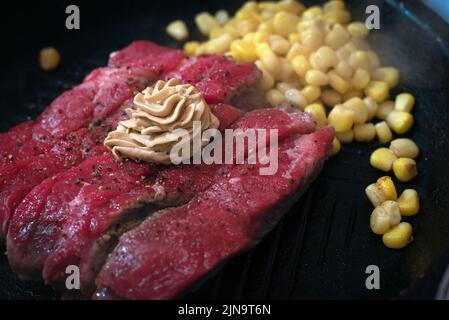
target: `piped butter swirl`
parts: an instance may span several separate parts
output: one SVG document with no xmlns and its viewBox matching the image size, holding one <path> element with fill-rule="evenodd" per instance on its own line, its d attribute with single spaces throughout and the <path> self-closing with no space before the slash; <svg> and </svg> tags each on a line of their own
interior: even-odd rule
<svg viewBox="0 0 449 320">
<path fill-rule="evenodd" d="M 104 142 L 105 146 L 109 148 L 117 159 L 122 160 L 126 158 L 143 161 L 166 164 L 170 163 L 170 153 L 173 146 L 182 140 L 192 144 L 194 137 L 193 123 L 198 120 L 201 124 L 201 131 L 196 130 L 197 135 L 210 128 L 217 129 L 219 125 L 219 120 L 210 110 L 201 93 L 193 86 L 189 84 L 179 84 L 178 79 L 172 78 L 166 82 L 159 80 L 154 87 L 148 87 L 134 97 L 135 108 L 125 110 L 130 119 L 119 122 L 117 129 L 109 133 Z M 200 138 L 202 148 L 209 142 Z M 192 152 L 187 156 L 192 157 Z"/>
</svg>

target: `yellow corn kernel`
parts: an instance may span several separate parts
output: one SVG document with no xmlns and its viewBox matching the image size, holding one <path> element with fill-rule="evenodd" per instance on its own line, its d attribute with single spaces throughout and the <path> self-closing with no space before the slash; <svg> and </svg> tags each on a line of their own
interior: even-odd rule
<svg viewBox="0 0 449 320">
<path fill-rule="evenodd" d="M 347 32 L 345 28 L 338 24 L 333 26 L 332 30 L 329 31 L 326 35 L 324 41 L 325 44 L 335 50 L 343 46 L 350 40 L 350 36 L 348 32 Z"/>
<path fill-rule="evenodd" d="M 377 118 L 381 120 L 386 120 L 387 117 L 391 112 L 394 108 L 394 102 L 390 101 L 385 101 L 379 105 L 376 115 Z"/>
<path fill-rule="evenodd" d="M 308 20 L 312 20 L 316 18 L 323 13 L 321 7 L 317 6 L 313 6 L 311 7 L 310 7 L 306 10 L 303 13 L 302 18 Z"/>
<path fill-rule="evenodd" d="M 307 103 L 307 101 L 306 99 L 300 91 L 294 88 L 291 88 L 285 91 L 285 97 L 289 102 L 295 106 L 300 108 L 302 110 L 306 107 Z"/>
<path fill-rule="evenodd" d="M 263 30 L 261 29 L 260 28 L 262 23 L 268 22 L 272 22 L 272 20 L 274 17 L 276 13 L 277 12 L 264 10 L 261 12 L 260 13 L 260 17 L 262 22 L 259 26 L 259 29 L 257 30 Z M 274 32 L 274 29 L 272 29 L 272 23 L 268 23 L 271 25 L 271 32 Z M 266 27 L 261 27 L 265 30 L 268 30 L 264 28 Z"/>
<path fill-rule="evenodd" d="M 408 93 L 402 93 L 398 95 L 397 96 L 395 102 L 395 110 L 403 111 L 407 112 L 411 112 L 415 103 L 415 99 L 414 96 Z"/>
<path fill-rule="evenodd" d="M 351 36 L 353 37 L 357 37 L 366 38 L 369 34 L 369 30 L 367 29 L 365 24 L 360 22 L 355 22 L 348 24 L 347 29 Z"/>
<path fill-rule="evenodd" d="M 277 13 L 276 14 L 273 21 L 273 26 L 276 33 L 283 36 L 287 36 L 291 33 L 293 33 L 296 31 L 296 27 L 299 21 L 299 17 L 293 14 L 288 12 L 281 11 Z"/>
<path fill-rule="evenodd" d="M 310 52 L 305 46 L 301 44 L 296 43 L 292 45 L 289 51 L 286 56 L 288 61 L 293 61 L 293 60 L 296 56 L 301 55 L 305 57 L 308 57 L 310 53 Z"/>
<path fill-rule="evenodd" d="M 363 101 L 364 103 L 368 113 L 367 121 L 370 121 L 375 117 L 378 110 L 378 105 L 371 97 L 367 97 L 363 99 Z"/>
<path fill-rule="evenodd" d="M 281 67 L 281 63 L 279 59 L 269 46 L 267 43 L 262 43 L 256 46 L 256 52 L 260 59 L 261 60 L 268 70 L 274 74 L 276 74 Z"/>
<path fill-rule="evenodd" d="M 386 120 L 391 129 L 398 134 L 404 134 L 409 131 L 412 126 L 413 126 L 414 120 L 413 115 L 407 112 L 403 111 L 393 110 L 388 115 Z"/>
<path fill-rule="evenodd" d="M 375 125 L 376 132 L 379 142 L 383 144 L 390 142 L 392 138 L 392 133 L 389 127 L 385 121 L 381 121 Z"/>
<path fill-rule="evenodd" d="M 279 2 L 278 1 L 276 8 L 277 11 L 283 11 L 291 13 L 299 16 L 304 12 L 305 8 L 302 4 L 294 0 L 284 0 Z"/>
<path fill-rule="evenodd" d="M 374 124 L 370 123 L 365 123 L 363 124 L 358 124 L 354 125 L 354 132 L 355 140 L 359 142 L 369 142 L 373 140 L 375 138 L 376 134 L 376 130 Z"/>
<path fill-rule="evenodd" d="M 310 65 L 308 61 L 305 57 L 301 55 L 298 55 L 291 60 L 291 65 L 295 73 L 301 78 L 305 77 L 306 73 L 310 70 Z"/>
<path fill-rule="evenodd" d="M 341 103 L 342 102 L 342 98 L 340 94 L 333 90 L 329 89 L 322 92 L 321 97 L 322 101 L 328 106 L 332 106 L 332 107 Z"/>
<path fill-rule="evenodd" d="M 292 44 L 299 44 L 301 42 L 301 38 L 299 34 L 295 33 L 291 33 L 290 35 L 289 33 L 288 39 L 290 43 L 290 44 L 294 45 Z"/>
<path fill-rule="evenodd" d="M 368 71 L 359 68 L 359 69 L 356 70 L 353 76 L 351 83 L 352 83 L 352 87 L 357 90 L 361 90 L 363 89 L 369 84 L 370 80 L 370 75 Z"/>
<path fill-rule="evenodd" d="M 328 116 L 328 123 L 334 127 L 336 132 L 344 132 L 349 131 L 352 127 L 354 122 L 353 117 L 353 111 L 340 105 L 336 105 L 330 112 Z"/>
<path fill-rule="evenodd" d="M 184 21 L 180 20 L 176 20 L 172 22 L 166 27 L 166 31 L 168 35 L 179 41 L 186 40 L 184 39 L 188 38 L 189 33 L 186 25 Z"/>
<path fill-rule="evenodd" d="M 206 44 L 206 52 L 210 54 L 223 54 L 229 50 L 232 41 L 232 37 L 227 33 L 226 33 L 214 39 L 209 40 Z"/>
<path fill-rule="evenodd" d="M 415 142 L 410 139 L 406 138 L 400 138 L 392 141 L 389 148 L 394 152 L 397 157 L 404 157 L 409 158 L 416 159 L 419 153 L 419 149 Z"/>
<path fill-rule="evenodd" d="M 347 61 L 349 58 L 352 52 L 347 46 L 346 44 L 345 46 L 341 47 L 336 50 L 336 53 L 339 59 L 342 60 Z"/>
<path fill-rule="evenodd" d="M 320 87 L 314 86 L 307 86 L 301 90 L 301 92 L 308 102 L 310 104 L 314 102 L 319 98 L 320 98 L 321 92 L 321 91 Z"/>
<path fill-rule="evenodd" d="M 202 34 L 207 36 L 214 27 L 220 27 L 220 25 L 218 21 L 211 14 L 207 12 L 203 12 L 198 14 L 195 16 L 195 22 L 197 26 L 197 27 Z"/>
<path fill-rule="evenodd" d="M 209 34 L 209 38 L 212 39 L 216 38 L 226 33 L 228 33 L 225 28 L 221 27 L 216 27 L 212 28 L 212 29 Z"/>
<path fill-rule="evenodd" d="M 305 79 L 308 84 L 315 86 L 322 86 L 327 85 L 329 80 L 327 74 L 319 70 L 312 69 L 307 72 L 305 76 Z"/>
<path fill-rule="evenodd" d="M 379 206 L 375 207 L 371 215 L 370 220 L 370 225 L 371 229 L 375 234 L 382 235 L 386 233 L 391 229 L 398 225 L 401 221 L 401 215 L 399 205 L 393 201 L 388 200 L 384 202 Z"/>
<path fill-rule="evenodd" d="M 393 162 L 398 159 L 397 158 L 396 156 L 390 149 L 386 148 L 379 148 L 372 153 L 370 157 L 370 163 L 373 167 L 382 171 L 387 172 L 391 171 L 393 164 Z"/>
<path fill-rule="evenodd" d="M 379 68 L 373 71 L 372 75 L 372 79 L 377 81 L 381 81 L 386 82 L 390 89 L 394 87 L 399 83 L 399 79 L 400 77 L 398 69 L 393 67 L 382 67 L 384 68 Z"/>
<path fill-rule="evenodd" d="M 401 223 L 383 235 L 382 239 L 385 246 L 391 249 L 401 249 L 408 245 L 413 240 L 412 235 L 412 228 L 410 224 L 406 222 L 401 222 Z"/>
<path fill-rule="evenodd" d="M 247 1 L 240 9 L 239 11 L 253 13 L 257 13 L 259 9 L 257 2 L 253 1 Z"/>
<path fill-rule="evenodd" d="M 336 132 L 335 134 L 338 139 L 341 143 L 348 144 L 353 142 L 354 138 L 354 132 L 351 128 L 350 130 L 343 132 Z"/>
<path fill-rule="evenodd" d="M 273 11 L 277 11 L 277 3 L 274 1 L 265 1 L 257 4 L 259 9 L 260 10 Z"/>
<path fill-rule="evenodd" d="M 278 82 L 276 86 L 277 89 L 284 94 L 288 89 L 295 88 L 295 85 L 293 83 L 283 82 Z"/>
<path fill-rule="evenodd" d="M 314 103 L 309 105 L 305 107 L 304 111 L 312 115 L 316 123 L 318 128 L 324 127 L 327 123 L 326 112 L 324 106 L 318 103 Z"/>
<path fill-rule="evenodd" d="M 372 183 L 366 187 L 365 192 L 366 195 L 374 207 L 378 207 L 379 206 L 384 202 L 386 201 L 386 197 L 382 190 L 381 189 L 377 184 L 378 183 Z"/>
<path fill-rule="evenodd" d="M 389 89 L 388 84 L 382 81 L 371 81 L 365 88 L 365 94 L 368 96 L 372 97 L 377 103 L 381 103 L 385 101 L 388 98 L 389 94 Z"/>
<path fill-rule="evenodd" d="M 345 94 L 350 88 L 350 86 L 349 82 L 345 80 L 341 77 L 334 71 L 330 71 L 328 74 L 329 80 L 329 85 L 336 91 L 341 94 Z"/>
<path fill-rule="evenodd" d="M 357 51 L 352 52 L 348 60 L 348 62 L 353 69 L 357 69 L 359 68 L 367 70 L 371 69 L 370 68 L 370 61 L 369 56 L 366 51 L 361 50 L 357 50 Z"/>
<path fill-rule="evenodd" d="M 339 10 L 343 10 L 345 9 L 345 5 L 343 1 L 336 0 L 332 0 L 327 2 L 326 2 L 323 7 L 324 12 L 335 11 Z"/>
<path fill-rule="evenodd" d="M 39 59 L 41 68 L 46 71 L 50 71 L 56 69 L 60 62 L 60 55 L 58 51 L 54 48 L 50 47 L 49 48 L 45 48 L 40 51 L 40 54 Z"/>
<path fill-rule="evenodd" d="M 261 89 L 265 91 L 269 90 L 270 89 L 274 86 L 275 82 L 274 78 L 271 73 L 264 65 L 260 60 L 257 60 L 255 63 L 258 68 L 262 71 L 262 78 L 260 83 L 261 85 Z"/>
<path fill-rule="evenodd" d="M 258 57 L 256 53 L 254 44 L 253 43 L 242 40 L 235 40 L 231 42 L 230 50 L 232 55 L 237 61 L 242 62 L 246 62 L 253 61 L 257 60 Z"/>
<path fill-rule="evenodd" d="M 366 122 L 368 116 L 368 112 L 365 105 L 364 101 L 361 99 L 356 97 L 348 100 L 343 104 L 344 107 L 353 111 L 353 116 L 354 124 L 362 124 Z"/>
<path fill-rule="evenodd" d="M 268 42 L 271 48 L 276 54 L 281 55 L 286 55 L 290 48 L 290 42 L 281 36 L 279 35 L 270 35 L 268 39 Z"/>
<path fill-rule="evenodd" d="M 332 143 L 332 153 L 330 154 L 334 155 L 338 154 L 340 152 L 341 148 L 341 144 L 339 140 L 335 137 Z"/>
<path fill-rule="evenodd" d="M 398 202 L 402 217 L 403 216 L 413 216 L 417 214 L 420 210 L 420 205 L 418 193 L 413 189 L 405 189 L 400 196 L 397 201 Z"/>
<path fill-rule="evenodd" d="M 185 53 L 189 56 L 191 56 L 195 55 L 196 50 L 199 46 L 201 44 L 197 41 L 189 41 L 184 44 L 184 48 L 183 48 Z"/>
<path fill-rule="evenodd" d="M 312 64 L 321 70 L 325 70 L 336 65 L 338 62 L 338 58 L 333 49 L 329 47 L 325 46 L 322 46 L 314 53 L 313 58 L 313 62 Z"/>
<path fill-rule="evenodd" d="M 392 180 L 389 176 L 383 176 L 376 181 L 376 184 L 383 193 L 385 196 L 386 200 L 391 200 L 396 201 L 397 199 L 397 193 L 396 188 Z"/>
<path fill-rule="evenodd" d="M 407 182 L 413 179 L 418 174 L 415 160 L 410 158 L 399 158 L 393 162 L 393 171 L 398 180 L 402 182 Z"/>
<path fill-rule="evenodd" d="M 265 97 L 269 104 L 274 107 L 275 106 L 276 106 L 283 102 L 285 99 L 284 95 L 278 90 L 276 89 L 271 89 L 266 93 Z"/>
<path fill-rule="evenodd" d="M 346 10 L 331 10 L 333 11 L 326 12 L 324 15 L 324 20 L 326 24 L 331 25 L 338 24 L 342 24 L 342 25 L 346 24 L 351 20 L 351 16 L 349 12 Z"/>
<path fill-rule="evenodd" d="M 370 63 L 370 69 L 371 71 L 379 68 L 380 66 L 380 61 L 378 56 L 374 51 L 368 50 L 367 53 L 369 57 Z"/>
<path fill-rule="evenodd" d="M 301 32 L 301 39 L 302 43 L 306 49 L 310 52 L 312 52 L 318 49 L 322 44 L 322 33 L 320 29 L 315 27 L 313 28 L 308 29 L 305 31 Z"/>
<path fill-rule="evenodd" d="M 259 24 L 259 22 L 257 19 L 253 18 L 246 18 L 248 19 L 241 20 L 237 22 L 236 26 L 239 32 L 240 36 L 244 37 L 243 36 L 251 32 L 255 32 L 258 28 Z"/>
<path fill-rule="evenodd" d="M 346 80 L 351 80 L 351 79 L 353 75 L 353 71 L 349 64 L 344 60 L 340 60 L 334 69 L 336 73 Z"/>
<path fill-rule="evenodd" d="M 229 15 L 227 11 L 223 9 L 219 10 L 215 13 L 215 18 L 219 23 L 219 24 L 223 25 L 227 22 L 229 21 Z"/>
<path fill-rule="evenodd" d="M 257 31 L 256 33 L 255 31 L 252 41 L 256 46 L 262 43 L 267 42 L 269 37 L 269 33 L 262 31 Z"/>
</svg>

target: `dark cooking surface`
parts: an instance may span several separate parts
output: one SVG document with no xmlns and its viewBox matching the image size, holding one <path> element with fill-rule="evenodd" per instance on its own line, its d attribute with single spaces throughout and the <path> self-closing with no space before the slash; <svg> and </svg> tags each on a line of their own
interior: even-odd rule
<svg viewBox="0 0 449 320">
<path fill-rule="evenodd" d="M 410 135 L 420 145 L 421 153 L 418 162 L 420 174 L 412 183 L 396 184 L 401 191 L 405 187 L 417 188 L 422 200 L 422 210 L 418 216 L 409 220 L 414 224 L 415 241 L 403 251 L 393 251 L 385 248 L 380 238 L 369 231 L 369 216 L 372 209 L 364 194 L 364 188 L 382 174 L 369 166 L 369 155 L 379 145 L 375 142 L 365 145 L 358 144 L 344 146 L 341 153 L 328 161 L 321 175 L 308 191 L 279 224 L 256 248 L 233 259 L 187 297 L 196 298 L 388 298 L 397 297 L 419 279 L 449 246 L 449 171 L 446 166 L 449 162 L 449 108 L 449 49 L 448 26 L 438 17 L 416 1 L 407 1 L 408 13 L 394 0 L 380 1 L 354 1 L 348 5 L 355 18 L 363 19 L 366 5 L 376 2 L 381 10 L 381 30 L 370 37 L 384 65 L 393 64 L 401 69 L 401 88 L 394 91 L 407 90 L 416 95 L 418 103 L 414 112 L 417 122 Z M 43 107 L 66 88 L 77 83 L 93 68 L 106 63 L 109 52 L 122 47 L 135 39 L 149 39 L 164 44 L 175 45 L 164 33 L 165 24 L 176 18 L 182 18 L 192 23 L 194 14 L 203 10 L 214 11 L 222 7 L 217 3 L 194 1 L 162 1 L 159 7 L 152 1 L 128 1 L 118 3 L 107 1 L 77 1 L 81 11 L 81 31 L 68 31 L 64 29 L 65 7 L 73 2 L 57 2 L 21 5 L 9 8 L 10 14 L 2 18 L 1 34 L 4 43 L 0 84 L 0 123 L 2 131 L 30 117 L 38 115 Z M 39 283 L 20 282 L 8 268 L 6 256 L 0 257 L 0 299 L 31 298 L 38 299 L 59 297 L 51 289 Z M 37 62 L 39 48 L 49 45 L 57 47 L 62 54 L 62 64 L 56 72 L 42 73 Z M 366 268 L 370 264 L 379 265 L 381 274 L 381 290 L 369 291 L 365 288 Z M 228 10 L 233 11 L 243 1 L 226 1 Z M 432 298 L 437 291 L 433 285 L 423 297 Z"/>
</svg>

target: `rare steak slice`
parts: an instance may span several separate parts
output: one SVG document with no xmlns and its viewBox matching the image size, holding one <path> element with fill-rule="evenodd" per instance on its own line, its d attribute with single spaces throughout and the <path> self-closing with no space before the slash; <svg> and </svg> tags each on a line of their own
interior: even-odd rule
<svg viewBox="0 0 449 320">
<path fill-rule="evenodd" d="M 203 93 L 205 99 L 208 103 L 227 102 L 243 110 L 249 110 L 266 106 L 265 102 L 260 93 L 259 86 L 259 81 L 261 77 L 261 71 L 252 63 L 236 63 L 226 57 L 211 55 L 206 55 L 187 59 L 175 70 L 166 77 L 169 78 L 175 77 L 185 83 L 189 83 L 193 85 Z"/>
<path fill-rule="evenodd" d="M 319 172 L 331 149 L 334 133 L 332 128 L 328 127 L 307 135 L 294 135 L 280 144 L 278 172 L 271 176 L 261 176 L 258 171 L 258 166 L 236 165 L 224 176 L 218 177 L 208 189 L 200 193 L 186 205 L 159 211 L 148 218 L 141 224 L 121 237 L 118 245 L 110 255 L 96 280 L 98 289 L 94 298 L 101 299 L 167 299 L 176 297 L 193 284 L 232 256 L 255 245 L 275 224 L 304 191 Z"/>
</svg>

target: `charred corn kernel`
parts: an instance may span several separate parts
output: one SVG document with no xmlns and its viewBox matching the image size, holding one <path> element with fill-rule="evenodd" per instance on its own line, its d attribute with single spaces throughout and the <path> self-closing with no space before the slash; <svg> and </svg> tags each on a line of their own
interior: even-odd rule
<svg viewBox="0 0 449 320">
<path fill-rule="evenodd" d="M 343 132 L 336 132 L 336 136 L 341 143 L 348 144 L 353 142 L 354 138 L 354 132 L 351 128 L 350 130 Z"/>
<path fill-rule="evenodd" d="M 390 142 L 392 138 L 392 133 L 389 127 L 385 121 L 381 121 L 375 125 L 376 132 L 379 142 L 383 144 Z"/>
<path fill-rule="evenodd" d="M 186 40 L 184 39 L 188 38 L 189 33 L 186 25 L 184 21 L 180 20 L 176 20 L 172 22 L 166 27 L 166 30 L 167 34 L 171 36 L 173 38 L 179 41 Z"/>
<path fill-rule="evenodd" d="M 352 52 L 348 60 L 348 62 L 353 69 L 357 69 L 359 68 L 367 70 L 371 69 L 370 68 L 370 60 L 368 55 L 366 51 L 361 50 L 357 50 L 357 51 Z"/>
<path fill-rule="evenodd" d="M 393 110 L 388 115 L 386 120 L 391 129 L 398 134 L 404 134 L 409 131 L 412 126 L 413 126 L 414 120 L 413 115 L 407 112 L 403 111 Z"/>
<path fill-rule="evenodd" d="M 274 78 L 271 74 L 271 73 L 264 65 L 260 60 L 257 60 L 255 63 L 258 68 L 262 71 L 262 78 L 260 83 L 261 87 L 262 90 L 266 91 L 270 89 L 274 86 L 275 82 Z"/>
<path fill-rule="evenodd" d="M 196 50 L 199 46 L 201 44 L 197 41 L 189 41 L 184 44 L 184 51 L 188 56 L 192 56 L 195 55 Z"/>
<path fill-rule="evenodd" d="M 358 22 L 354 22 L 347 25 L 347 29 L 351 36 L 354 37 L 361 37 L 363 38 L 368 36 L 369 35 L 369 31 L 364 23 Z"/>
<path fill-rule="evenodd" d="M 347 32 L 345 28 L 338 24 L 333 26 L 332 30 L 329 31 L 326 35 L 324 41 L 325 44 L 335 50 L 343 46 L 350 40 L 350 36 L 348 32 Z"/>
<path fill-rule="evenodd" d="M 373 80 L 386 82 L 390 89 L 396 86 L 397 86 L 400 77 L 398 69 L 393 67 L 382 67 L 384 68 L 379 68 L 373 71 L 372 76 Z"/>
<path fill-rule="evenodd" d="M 299 77 L 303 78 L 310 69 L 310 65 L 307 59 L 302 55 L 297 55 L 291 60 L 291 64 L 294 71 Z"/>
<path fill-rule="evenodd" d="M 196 15 L 195 20 L 197 27 L 202 34 L 207 36 L 214 27 L 218 27 L 220 26 L 219 22 L 209 13 L 207 12 L 203 12 Z"/>
<path fill-rule="evenodd" d="M 290 48 L 290 42 L 281 36 L 277 35 L 270 35 L 268 39 L 268 42 L 271 48 L 275 53 L 279 55 L 286 55 Z"/>
<path fill-rule="evenodd" d="M 368 113 L 367 121 L 371 121 L 376 115 L 378 109 L 378 105 L 371 97 L 367 97 L 363 99 L 363 101 L 364 103 Z"/>
<path fill-rule="evenodd" d="M 365 94 L 368 96 L 372 97 L 377 103 L 381 103 L 385 101 L 388 98 L 389 94 L 389 88 L 386 82 L 380 81 L 371 81 L 365 88 Z"/>
<path fill-rule="evenodd" d="M 229 50 L 232 41 L 232 37 L 227 33 L 208 41 L 206 44 L 206 52 L 210 54 L 223 54 Z"/>
<path fill-rule="evenodd" d="M 218 10 L 215 14 L 215 18 L 218 22 L 219 24 L 224 25 L 229 19 L 229 15 L 227 11 L 222 9 L 223 10 Z"/>
<path fill-rule="evenodd" d="M 413 189 L 405 189 L 400 196 L 397 201 L 398 202 L 402 217 L 403 216 L 413 216 L 417 214 L 420 210 L 420 205 L 418 193 Z"/>
<path fill-rule="evenodd" d="M 302 89 L 301 92 L 308 102 L 308 103 L 312 103 L 319 99 L 321 95 L 321 91 L 320 87 L 315 86 L 311 86 L 309 85 Z"/>
<path fill-rule="evenodd" d="M 370 80 L 370 75 L 368 71 L 359 68 L 359 69 L 356 70 L 353 76 L 351 83 L 352 83 L 352 87 L 357 90 L 361 90 L 363 89 L 369 84 Z"/>
<path fill-rule="evenodd" d="M 335 155 L 339 153 L 341 149 L 341 144 L 339 140 L 335 137 L 332 143 L 332 155 Z"/>
<path fill-rule="evenodd" d="M 283 36 L 287 36 L 291 33 L 293 33 L 296 31 L 296 27 L 299 21 L 299 17 L 291 13 L 283 11 L 281 11 L 277 13 L 276 14 L 273 21 L 273 26 L 276 33 Z"/>
<path fill-rule="evenodd" d="M 342 99 L 345 101 L 349 100 L 353 98 L 362 98 L 364 96 L 362 91 L 360 90 L 349 90 L 344 94 L 342 95 Z"/>
<path fill-rule="evenodd" d="M 262 43 L 256 46 L 256 52 L 260 59 L 269 71 L 275 74 L 278 72 L 281 67 L 281 63 L 279 59 L 269 46 L 267 43 Z"/>
<path fill-rule="evenodd" d="M 369 142 L 373 140 L 375 138 L 376 134 L 376 130 L 374 124 L 370 123 L 366 123 L 362 124 L 357 124 L 355 125 L 353 130 L 354 132 L 355 140 L 359 142 Z"/>
<path fill-rule="evenodd" d="M 305 79 L 308 84 L 315 86 L 322 86 L 327 85 L 329 80 L 327 74 L 319 70 L 312 69 L 307 72 L 305 76 Z"/>
<path fill-rule="evenodd" d="M 272 89 L 267 92 L 265 97 L 268 102 L 271 106 L 276 106 L 283 102 L 285 99 L 284 95 L 278 90 L 276 89 Z"/>
<path fill-rule="evenodd" d="M 408 93 L 402 93 L 396 96 L 395 105 L 394 109 L 400 111 L 411 112 L 415 103 L 415 99 L 414 96 Z"/>
<path fill-rule="evenodd" d="M 410 139 L 406 138 L 400 138 L 392 141 L 389 148 L 394 152 L 397 157 L 402 157 L 416 159 L 419 153 L 419 149 L 415 142 Z"/>
<path fill-rule="evenodd" d="M 353 75 L 353 71 L 349 64 L 344 60 L 340 60 L 334 69 L 337 74 L 343 78 L 350 81 Z"/>
<path fill-rule="evenodd" d="M 385 246 L 392 249 L 401 249 L 408 245 L 413 240 L 412 235 L 412 227 L 409 223 L 405 222 L 401 222 L 401 223 L 383 235 L 382 239 Z"/>
<path fill-rule="evenodd" d="M 334 71 L 330 71 L 328 74 L 329 80 L 329 85 L 336 91 L 341 94 L 345 94 L 350 88 L 350 86 L 349 82 L 345 80 L 341 77 Z"/>
<path fill-rule="evenodd" d="M 325 46 L 321 46 L 315 53 L 313 57 L 314 61 L 314 65 L 315 65 L 321 70 L 322 70 L 335 66 L 338 62 L 338 58 L 333 49 L 329 47 Z"/>
<path fill-rule="evenodd" d="M 387 172 L 391 171 L 393 164 L 393 162 L 398 159 L 397 158 L 396 156 L 390 149 L 386 148 L 379 148 L 372 153 L 370 159 L 370 163 L 373 167 L 382 171 Z"/>
<path fill-rule="evenodd" d="M 394 102 L 390 101 L 386 101 L 380 104 L 376 114 L 376 117 L 381 120 L 386 120 L 387 117 L 391 112 L 394 108 Z"/>
<path fill-rule="evenodd" d="M 246 62 L 253 61 L 257 60 L 258 57 L 256 53 L 254 44 L 250 42 L 243 40 L 235 40 L 231 42 L 230 50 L 232 55 L 237 61 Z"/>
<path fill-rule="evenodd" d="M 365 193 L 372 204 L 375 208 L 379 206 L 387 200 L 385 195 L 382 190 L 376 183 L 373 183 L 366 187 L 365 192 Z"/>
<path fill-rule="evenodd" d="M 354 122 L 353 117 L 353 111 L 347 108 L 343 107 L 343 105 L 336 105 L 330 112 L 328 116 L 328 123 L 334 127 L 336 132 L 344 132 L 349 131 L 352 127 Z"/>
<path fill-rule="evenodd" d="M 365 105 L 364 101 L 361 99 L 356 97 L 348 100 L 343 104 L 344 107 L 349 109 L 353 111 L 353 116 L 354 124 L 362 124 L 366 122 L 368 116 L 368 112 Z"/>
<path fill-rule="evenodd" d="M 334 106 L 341 103 L 342 102 L 342 98 L 340 94 L 333 90 L 329 89 L 322 92 L 321 97 L 322 101 L 328 106 Z"/>
<path fill-rule="evenodd" d="M 323 17 L 325 23 L 329 25 L 340 24 L 346 24 L 350 21 L 351 17 L 350 13 L 346 10 L 331 10 L 333 11 L 326 12 Z"/>
<path fill-rule="evenodd" d="M 277 3 L 276 8 L 277 11 L 283 11 L 291 13 L 299 16 L 304 12 L 305 8 L 302 4 L 294 0 L 284 0 Z"/>
<path fill-rule="evenodd" d="M 396 188 L 392 180 L 389 176 L 383 176 L 376 181 L 376 184 L 383 193 L 385 196 L 386 200 L 393 200 L 393 201 L 397 200 L 397 193 Z"/>
<path fill-rule="evenodd" d="M 415 160 L 410 158 L 405 158 L 401 157 L 403 158 L 399 158 L 393 162 L 393 171 L 398 180 L 402 182 L 407 182 L 413 179 L 418 174 Z"/>
<path fill-rule="evenodd" d="M 372 213 L 370 219 L 370 225 L 371 229 L 375 234 L 382 235 L 386 233 L 391 229 L 398 225 L 401 221 L 401 215 L 398 203 L 388 200 L 375 208 Z"/>
<path fill-rule="evenodd" d="M 305 108 L 307 104 L 307 100 L 299 90 L 292 88 L 291 88 L 285 91 L 285 98 L 291 103 L 295 106 L 301 108 L 299 109 L 303 109 Z"/>
<path fill-rule="evenodd" d="M 39 59 L 41 68 L 46 71 L 50 71 L 56 69 L 60 62 L 60 54 L 55 48 L 49 47 L 41 50 Z"/>
<path fill-rule="evenodd" d="M 316 123 L 318 128 L 324 127 L 327 123 L 326 113 L 325 109 L 323 105 L 318 103 L 314 103 L 309 105 L 305 107 L 304 111 L 312 115 Z"/>
</svg>

